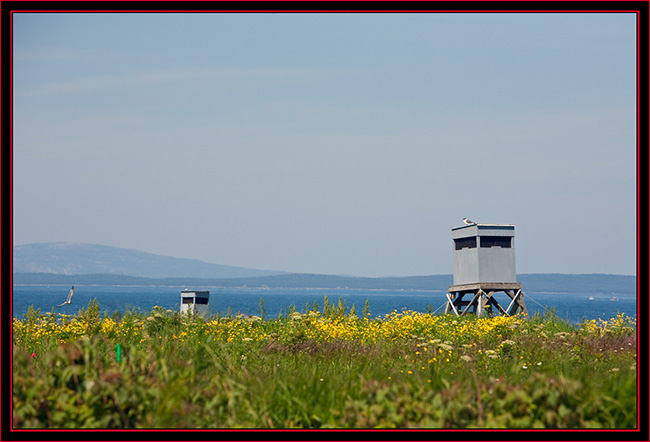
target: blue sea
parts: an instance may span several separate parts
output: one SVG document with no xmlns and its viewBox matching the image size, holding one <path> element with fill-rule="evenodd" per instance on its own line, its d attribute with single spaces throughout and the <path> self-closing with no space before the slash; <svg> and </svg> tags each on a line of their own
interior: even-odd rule
<svg viewBox="0 0 650 442">
<path fill-rule="evenodd" d="M 326 296 L 329 303 L 338 304 L 339 298 L 350 308 L 354 305 L 358 314 L 362 313 L 367 299 L 371 317 L 383 316 L 394 311 L 410 310 L 423 313 L 430 311 L 440 314 L 444 313 L 445 291 L 437 291 L 335 289 L 255 288 L 187 287 L 192 290 L 210 290 L 209 310 L 211 314 L 240 313 L 259 316 L 261 299 L 267 317 L 279 316 L 293 306 L 297 311 L 304 312 L 308 303 L 311 310 L 315 301 L 321 312 Z M 72 315 L 77 313 L 81 307 L 85 307 L 95 298 L 102 313 L 126 312 L 127 308 L 145 313 L 150 311 L 156 306 L 177 311 L 180 307 L 180 293 L 185 287 L 99 286 L 76 286 L 71 304 L 58 308 L 54 307 L 66 300 L 70 286 L 52 285 L 14 285 L 12 294 L 13 306 L 13 317 L 21 319 L 31 305 L 43 313 L 53 311 Z M 537 311 L 544 315 L 545 309 L 554 309 L 557 317 L 579 324 L 584 319 L 599 319 L 608 320 L 620 313 L 637 318 L 636 293 L 597 294 L 589 293 L 537 293 L 524 291 L 524 299 L 531 318 Z M 509 298 L 503 293 L 495 297 L 504 308 L 508 306 Z"/>
</svg>

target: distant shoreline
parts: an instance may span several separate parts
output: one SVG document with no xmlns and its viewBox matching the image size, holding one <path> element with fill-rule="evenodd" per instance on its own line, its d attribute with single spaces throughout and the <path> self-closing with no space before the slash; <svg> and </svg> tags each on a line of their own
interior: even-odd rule
<svg viewBox="0 0 650 442">
<path fill-rule="evenodd" d="M 443 290 L 431 289 L 403 289 L 381 288 L 372 288 L 334 287 L 279 287 L 266 288 L 269 289 L 278 290 L 284 289 L 298 290 L 335 290 L 358 291 L 385 291 L 396 292 L 394 291 L 433 293 L 443 293 Z M 188 286 L 187 284 L 181 285 L 150 285 L 128 284 L 78 284 L 77 282 L 76 286 L 81 287 L 142 287 L 154 288 L 155 287 L 184 288 Z M 247 289 L 264 290 L 265 288 L 260 286 L 226 286 L 204 285 L 200 285 L 200 287 L 219 289 Z M 55 286 L 68 287 L 68 283 L 14 283 L 11 285 L 20 287 L 27 286 Z"/>
<path fill-rule="evenodd" d="M 239 278 L 150 278 L 126 275 L 101 274 L 68 275 L 44 273 L 14 273 L 12 280 L 13 286 L 30 285 L 51 285 L 150 287 L 209 287 L 219 289 L 235 288 L 268 289 L 361 290 L 420 292 L 440 293 L 446 291 L 453 281 L 453 275 L 439 275 L 400 277 L 381 277 L 377 278 L 308 274 L 294 274 Z M 521 274 L 516 278 L 522 285 L 523 292 L 564 294 L 581 293 L 606 294 L 637 294 L 637 280 L 636 276 L 595 274 Z"/>
</svg>

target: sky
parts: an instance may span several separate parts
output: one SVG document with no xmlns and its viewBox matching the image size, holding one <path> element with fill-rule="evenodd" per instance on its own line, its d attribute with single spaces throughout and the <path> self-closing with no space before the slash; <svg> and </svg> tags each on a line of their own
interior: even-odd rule
<svg viewBox="0 0 650 442">
<path fill-rule="evenodd" d="M 219 264 L 292 272 L 368 276 L 399 276 L 449 274 L 453 272 L 451 229 L 461 225 L 463 216 L 480 223 L 514 224 L 517 273 L 588 273 L 637 274 L 636 16 L 631 13 L 243 13 L 14 13 L 13 18 L 13 245 L 59 241 L 107 245 Z"/>
</svg>

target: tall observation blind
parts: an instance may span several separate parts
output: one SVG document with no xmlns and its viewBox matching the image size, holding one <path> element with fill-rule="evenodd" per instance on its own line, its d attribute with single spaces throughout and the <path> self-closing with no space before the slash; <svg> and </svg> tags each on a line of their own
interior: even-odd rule
<svg viewBox="0 0 650 442">
<path fill-rule="evenodd" d="M 515 226 L 510 224 L 475 224 L 452 228 L 454 279 L 454 285 L 481 283 L 505 283 L 516 282 L 516 273 L 514 239 Z"/>
</svg>

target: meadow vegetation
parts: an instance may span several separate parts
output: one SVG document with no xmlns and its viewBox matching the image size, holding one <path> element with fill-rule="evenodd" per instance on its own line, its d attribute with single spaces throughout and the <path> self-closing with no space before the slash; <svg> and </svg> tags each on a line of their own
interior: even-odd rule
<svg viewBox="0 0 650 442">
<path fill-rule="evenodd" d="M 552 310 L 527 320 L 521 317 L 460 317 L 402 311 L 371 319 L 367 306 L 358 312 L 340 300 L 332 304 L 325 297 L 322 308 L 315 303 L 299 310 L 291 306 L 277 317 L 266 317 L 262 300 L 258 316 L 231 314 L 203 319 L 160 308 L 144 314 L 127 309 L 124 314 L 102 315 L 94 301 L 73 316 L 31 310 L 21 319 L 13 319 L 13 428 L 602 428 L 633 429 L 637 427 L 636 321 L 622 314 L 608 321 L 585 321 L 577 326 L 557 318 Z"/>
</svg>

